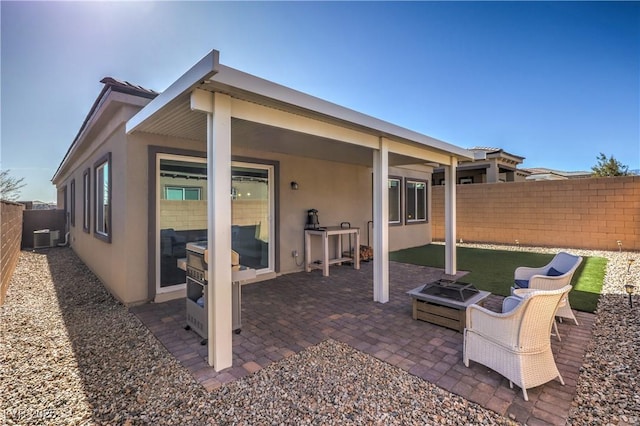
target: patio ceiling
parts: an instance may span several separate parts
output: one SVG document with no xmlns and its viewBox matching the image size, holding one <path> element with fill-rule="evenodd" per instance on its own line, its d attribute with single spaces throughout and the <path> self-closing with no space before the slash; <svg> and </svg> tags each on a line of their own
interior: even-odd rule
<svg viewBox="0 0 640 426">
<path fill-rule="evenodd" d="M 254 150 L 274 152 L 297 156 L 359 165 L 363 166 L 372 167 L 372 150 L 366 147 L 274 126 L 267 125 L 248 120 L 232 118 L 232 146 Z M 138 130 L 149 133 L 202 142 L 204 151 L 206 143 L 206 115 L 191 109 L 190 95 L 186 93 L 176 99 L 141 125 Z M 415 164 L 425 164 L 424 160 L 391 152 L 389 156 L 389 166 L 399 166 Z"/>
</svg>

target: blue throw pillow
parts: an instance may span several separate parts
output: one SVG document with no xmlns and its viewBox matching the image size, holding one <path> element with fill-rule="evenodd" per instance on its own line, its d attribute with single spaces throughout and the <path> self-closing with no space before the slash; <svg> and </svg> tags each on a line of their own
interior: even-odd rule
<svg viewBox="0 0 640 426">
<path fill-rule="evenodd" d="M 529 286 L 529 280 L 516 279 L 515 282 L 515 286 L 519 288 L 528 288 Z"/>
<path fill-rule="evenodd" d="M 564 274 L 564 273 L 559 271 L 552 267 L 551 267 L 547 273 L 546 275 L 549 276 L 560 276 Z"/>
</svg>

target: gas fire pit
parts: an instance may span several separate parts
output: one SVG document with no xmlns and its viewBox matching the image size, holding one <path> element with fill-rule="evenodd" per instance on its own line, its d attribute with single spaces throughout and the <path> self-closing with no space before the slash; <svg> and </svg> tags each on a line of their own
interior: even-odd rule
<svg viewBox="0 0 640 426">
<path fill-rule="evenodd" d="M 472 304 L 482 305 L 486 298 L 492 293 L 476 289 L 472 284 L 450 280 L 442 279 L 417 287 L 407 293 L 413 297 L 413 318 L 449 328 L 462 332 L 466 323 L 466 308 Z"/>
<path fill-rule="evenodd" d="M 426 284 L 420 292 L 427 295 L 436 296 L 461 302 L 463 302 L 478 294 L 479 290 L 474 287 L 472 283 L 467 283 L 441 279 L 441 280 Z"/>
</svg>

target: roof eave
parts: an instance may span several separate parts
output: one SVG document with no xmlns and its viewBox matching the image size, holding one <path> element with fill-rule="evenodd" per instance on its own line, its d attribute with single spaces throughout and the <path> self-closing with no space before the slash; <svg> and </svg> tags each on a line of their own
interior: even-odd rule
<svg viewBox="0 0 640 426">
<path fill-rule="evenodd" d="M 93 129 L 95 125 L 101 118 L 107 109 L 111 108 L 115 105 L 130 105 L 142 108 L 149 96 L 140 96 L 139 93 L 131 93 L 126 91 L 116 90 L 112 87 L 105 86 L 83 123 L 72 143 L 67 150 L 63 158 L 51 179 L 51 183 L 55 183 L 63 173 L 69 161 L 83 144 L 87 134 Z"/>
<path fill-rule="evenodd" d="M 191 90 L 199 84 L 218 73 L 220 65 L 219 62 L 219 52 L 216 50 L 212 50 L 190 69 L 134 116 L 126 122 L 126 133 L 129 134 L 134 131 L 148 119 L 168 105 L 172 101 L 181 95 Z"/>
</svg>

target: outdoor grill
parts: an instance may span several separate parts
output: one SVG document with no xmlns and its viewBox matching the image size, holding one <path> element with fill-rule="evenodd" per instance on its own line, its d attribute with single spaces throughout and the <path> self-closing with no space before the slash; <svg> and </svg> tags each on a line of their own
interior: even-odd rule
<svg viewBox="0 0 640 426">
<path fill-rule="evenodd" d="M 420 293 L 443 298 L 463 302 L 480 292 L 472 284 L 450 280 L 442 279 L 440 280 L 426 284 L 420 292 Z"/>
<path fill-rule="evenodd" d="M 187 259 L 186 262 L 186 273 L 187 277 L 186 320 L 187 324 L 186 329 L 192 329 L 204 339 L 201 343 L 205 345 L 208 334 L 207 318 L 208 314 L 208 277 L 207 272 L 208 268 L 207 261 L 208 256 L 207 241 L 200 241 L 198 242 L 187 243 L 186 248 Z M 239 281 L 232 281 L 232 328 L 236 333 L 240 333 L 241 329 L 241 287 Z M 232 251 L 232 267 L 238 264 L 238 254 Z"/>
</svg>

